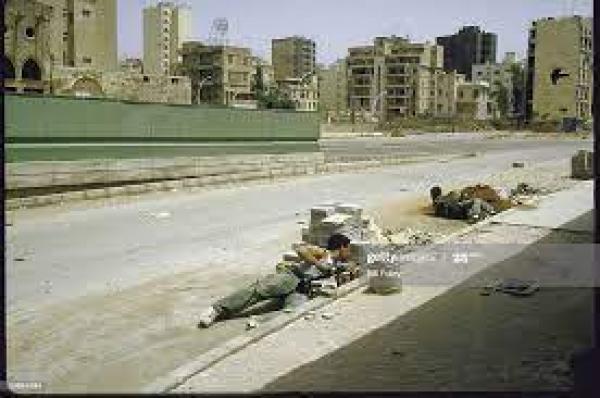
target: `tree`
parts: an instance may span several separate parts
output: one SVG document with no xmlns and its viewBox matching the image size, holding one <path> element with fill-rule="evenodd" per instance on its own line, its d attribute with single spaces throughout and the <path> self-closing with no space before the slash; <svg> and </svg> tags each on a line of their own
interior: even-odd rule
<svg viewBox="0 0 600 398">
<path fill-rule="evenodd" d="M 264 109 L 295 109 L 295 104 L 287 95 L 277 88 L 271 88 L 257 92 L 257 99 L 259 108 Z"/>
</svg>

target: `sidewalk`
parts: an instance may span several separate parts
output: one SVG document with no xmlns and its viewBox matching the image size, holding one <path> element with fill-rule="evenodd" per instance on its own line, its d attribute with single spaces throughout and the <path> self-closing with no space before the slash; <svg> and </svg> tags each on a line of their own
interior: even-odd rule
<svg viewBox="0 0 600 398">
<path fill-rule="evenodd" d="M 593 185 L 589 182 L 583 182 L 571 190 L 557 193 L 544 198 L 540 207 L 533 210 L 513 210 L 498 216 L 453 239 L 450 246 L 425 249 L 450 253 L 462 244 L 463 251 L 474 244 L 486 244 L 485 256 L 474 257 L 467 263 L 454 264 L 451 256 L 445 261 L 409 264 L 403 271 L 403 290 L 401 294 L 389 296 L 366 295 L 357 291 L 319 310 L 313 320 L 299 319 L 276 332 L 215 363 L 210 367 L 192 376 L 170 392 L 222 393 L 229 392 L 250 392 L 260 390 L 278 378 L 290 373 L 290 379 L 280 385 L 275 384 L 270 390 L 298 390 L 301 385 L 307 390 L 344 389 L 336 375 L 339 368 L 330 369 L 325 378 L 317 377 L 319 368 L 312 373 L 313 378 L 294 378 L 295 369 L 333 353 L 396 321 L 400 317 L 415 309 L 426 311 L 424 304 L 446 293 L 469 278 L 490 267 L 519 254 L 528 246 L 550 234 L 553 230 L 562 228 L 565 223 L 589 212 L 593 206 Z M 344 374 L 354 380 L 354 388 L 358 389 L 367 376 L 359 377 L 359 373 Z M 584 220 L 568 228 L 585 232 L 590 224 Z M 325 313 L 333 319 L 325 319 L 321 316 Z M 343 361 L 339 366 L 346 367 Z"/>
</svg>

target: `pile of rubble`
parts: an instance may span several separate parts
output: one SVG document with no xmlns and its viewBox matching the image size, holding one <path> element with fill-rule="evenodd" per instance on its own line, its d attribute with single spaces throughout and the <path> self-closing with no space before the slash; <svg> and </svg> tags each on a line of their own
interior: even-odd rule
<svg viewBox="0 0 600 398">
<path fill-rule="evenodd" d="M 436 234 L 429 232 L 417 230 L 410 228 L 406 228 L 398 231 L 394 231 L 388 230 L 383 233 L 388 243 L 400 246 L 424 246 L 432 244 L 437 240 L 441 238 L 442 234 Z"/>
</svg>

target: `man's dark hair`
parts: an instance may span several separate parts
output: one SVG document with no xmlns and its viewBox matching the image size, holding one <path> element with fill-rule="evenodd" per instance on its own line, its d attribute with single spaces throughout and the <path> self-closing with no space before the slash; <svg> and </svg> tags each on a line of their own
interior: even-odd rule
<svg viewBox="0 0 600 398">
<path fill-rule="evenodd" d="M 442 190 L 439 186 L 434 186 L 430 191 L 431 200 L 435 202 L 442 194 Z"/>
<path fill-rule="evenodd" d="M 327 250 L 333 251 L 335 250 L 339 250 L 343 247 L 349 246 L 351 241 L 348 237 L 342 234 L 333 234 L 329 239 L 327 245 Z"/>
</svg>

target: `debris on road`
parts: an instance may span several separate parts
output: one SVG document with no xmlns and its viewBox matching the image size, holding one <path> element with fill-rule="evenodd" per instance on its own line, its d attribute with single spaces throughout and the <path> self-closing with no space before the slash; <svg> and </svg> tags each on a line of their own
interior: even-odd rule
<svg viewBox="0 0 600 398">
<path fill-rule="evenodd" d="M 307 320 L 312 320 L 314 319 L 316 314 L 315 311 L 309 311 L 305 314 L 304 319 Z"/>
<path fill-rule="evenodd" d="M 259 325 L 259 323 L 256 318 L 252 317 L 247 321 L 246 326 L 246 330 L 251 330 L 257 328 Z"/>
<path fill-rule="evenodd" d="M 330 320 L 334 318 L 334 314 L 327 312 L 321 315 L 324 320 Z"/>
<path fill-rule="evenodd" d="M 409 228 L 404 229 L 396 232 L 388 230 L 384 233 L 384 235 L 390 244 L 401 246 L 425 246 L 434 243 L 436 239 L 442 236 L 434 235 L 433 233 L 424 231 L 416 230 Z"/>
<path fill-rule="evenodd" d="M 529 297 L 541 289 L 538 283 L 534 281 L 526 281 L 512 278 L 501 281 L 494 282 L 483 287 L 480 294 L 484 296 L 488 296 L 495 292 L 499 292 L 520 297 Z"/>
</svg>

